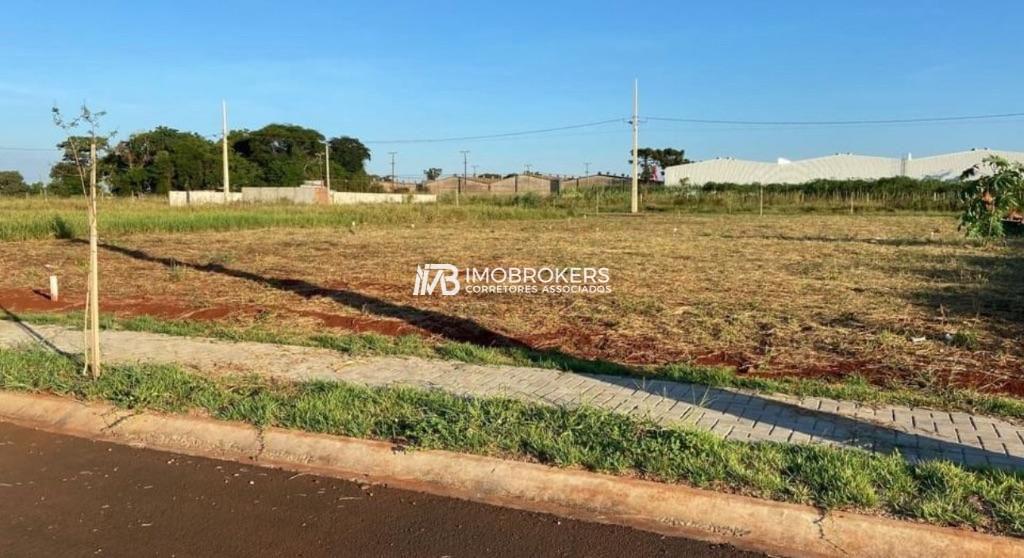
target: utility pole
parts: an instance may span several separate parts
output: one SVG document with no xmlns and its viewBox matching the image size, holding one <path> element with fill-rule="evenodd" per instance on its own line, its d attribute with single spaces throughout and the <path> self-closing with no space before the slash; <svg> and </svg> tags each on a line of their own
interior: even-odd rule
<svg viewBox="0 0 1024 558">
<path fill-rule="evenodd" d="M 638 80 L 635 78 L 634 85 L 633 105 L 632 128 L 632 174 L 631 197 L 631 213 L 638 213 L 639 209 L 638 196 L 638 93 Z"/>
<path fill-rule="evenodd" d="M 477 177 L 477 171 L 478 165 L 474 164 L 470 166 L 474 169 L 474 177 Z"/>
<path fill-rule="evenodd" d="M 330 191 L 331 184 L 330 183 L 330 159 L 329 157 L 330 153 L 329 148 L 330 150 L 329 140 L 324 142 L 325 148 L 325 185 L 328 191 Z"/>
<path fill-rule="evenodd" d="M 226 101 L 222 99 L 222 148 L 223 170 L 223 182 L 224 198 L 225 205 L 229 200 L 230 186 L 228 148 L 228 133 L 227 114 Z"/>
<path fill-rule="evenodd" d="M 464 170 L 462 183 L 458 184 L 458 188 L 456 190 L 456 205 L 459 206 L 459 198 L 462 187 L 465 183 L 467 179 L 467 174 L 468 156 L 469 150 L 461 150 L 464 160 Z"/>
<path fill-rule="evenodd" d="M 388 152 L 391 157 L 391 173 L 392 191 L 394 191 L 396 187 L 395 164 L 395 157 L 398 152 Z"/>
<path fill-rule="evenodd" d="M 525 169 L 525 174 L 529 175 L 530 172 L 533 165 L 528 163 L 524 165 Z"/>
<path fill-rule="evenodd" d="M 89 233 L 90 261 L 88 281 L 89 296 L 88 301 L 89 338 L 88 363 L 93 378 L 100 378 L 101 366 L 99 335 L 99 295 L 98 272 L 97 178 L 97 141 L 95 135 L 92 136 L 90 148 L 89 219 Z"/>
<path fill-rule="evenodd" d="M 591 164 L 590 162 L 586 162 L 584 163 L 585 167 L 585 170 L 584 177 L 589 176 L 589 169 Z"/>
</svg>

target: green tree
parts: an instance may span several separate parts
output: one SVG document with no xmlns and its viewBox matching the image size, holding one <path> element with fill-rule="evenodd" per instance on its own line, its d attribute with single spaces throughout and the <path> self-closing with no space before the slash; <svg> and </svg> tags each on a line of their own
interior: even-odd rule
<svg viewBox="0 0 1024 558">
<path fill-rule="evenodd" d="M 322 171 L 316 161 L 317 155 L 322 153 L 324 137 L 319 131 L 295 125 L 281 124 L 270 124 L 258 130 L 238 132 L 231 148 L 256 167 L 259 172 L 254 178 L 254 186 L 296 186 L 310 178 L 320 178 Z"/>
<path fill-rule="evenodd" d="M 12 171 L 0 171 L 0 195 L 24 195 L 30 191 L 29 185 L 25 183 L 23 176 L 20 172 L 11 170 Z"/>
<path fill-rule="evenodd" d="M 432 167 L 424 171 L 424 174 L 427 180 L 430 181 L 438 179 L 442 173 L 442 169 L 440 168 Z"/>
<path fill-rule="evenodd" d="M 105 160 L 112 192 L 123 195 L 143 193 L 165 193 L 171 190 L 192 190 L 217 189 L 222 184 L 220 154 L 215 143 L 195 133 L 185 132 L 166 127 L 158 127 L 153 130 L 134 134 L 114 147 Z"/>
<path fill-rule="evenodd" d="M 960 177 L 964 184 L 959 195 L 963 209 L 960 219 L 959 229 L 964 230 L 968 237 L 993 239 L 1004 237 L 1003 221 L 1024 211 L 1024 165 L 994 155 L 985 159 L 982 163 L 967 170 Z"/>
<path fill-rule="evenodd" d="M 330 140 L 330 149 L 332 162 L 336 162 L 347 174 L 365 174 L 365 163 L 371 159 L 371 151 L 361 142 L 358 139 L 346 136 L 340 137 L 335 137 Z M 332 165 L 332 175 L 334 171 L 334 167 Z"/>
<path fill-rule="evenodd" d="M 91 164 L 90 153 L 91 136 L 70 136 L 56 146 L 63 151 L 62 159 L 51 167 L 50 176 L 51 181 L 48 190 L 52 194 L 62 196 L 83 195 L 82 184 L 86 177 L 82 173 L 87 171 Z M 100 155 L 108 149 L 108 140 L 104 137 L 97 137 L 98 166 L 97 171 L 99 181 L 104 181 L 108 175 L 108 169 Z"/>
<path fill-rule="evenodd" d="M 655 175 L 656 169 L 664 169 L 669 166 L 685 164 L 690 162 L 685 157 L 685 151 L 672 148 L 654 148 L 644 147 L 637 150 L 640 170 L 640 180 L 645 181 L 651 181 Z M 632 164 L 632 159 L 630 158 L 628 163 Z"/>
</svg>

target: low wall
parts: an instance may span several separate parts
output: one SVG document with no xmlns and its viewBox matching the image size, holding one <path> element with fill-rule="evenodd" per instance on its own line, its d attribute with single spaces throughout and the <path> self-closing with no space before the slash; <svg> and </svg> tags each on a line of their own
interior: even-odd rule
<svg viewBox="0 0 1024 558">
<path fill-rule="evenodd" d="M 233 192 L 228 195 L 227 203 L 243 202 L 250 203 L 260 203 L 289 202 L 299 204 L 346 204 L 413 203 L 432 203 L 437 201 L 437 196 L 433 194 L 371 193 L 357 192 L 329 192 L 321 187 L 243 187 L 241 193 Z M 224 192 L 210 191 L 170 191 L 169 196 L 170 206 L 183 206 L 209 204 L 225 204 Z"/>
<path fill-rule="evenodd" d="M 318 186 L 302 186 L 298 187 L 242 187 L 242 200 L 247 203 L 258 203 L 291 202 L 297 204 L 303 204 L 330 203 L 326 189 Z"/>
<path fill-rule="evenodd" d="M 428 194 L 407 194 L 385 193 L 341 192 L 331 192 L 331 204 L 390 203 L 431 203 L 436 202 L 436 195 Z"/>
<path fill-rule="evenodd" d="M 215 204 L 236 203 L 242 201 L 243 197 L 242 193 L 232 192 L 228 194 L 225 200 L 225 193 L 218 191 L 168 191 L 170 206 L 175 207 L 194 205 Z"/>
</svg>

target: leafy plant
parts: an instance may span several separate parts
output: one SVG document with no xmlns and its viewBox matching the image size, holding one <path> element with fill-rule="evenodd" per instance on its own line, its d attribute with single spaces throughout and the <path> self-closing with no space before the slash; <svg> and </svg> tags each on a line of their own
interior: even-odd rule
<svg viewBox="0 0 1024 558">
<path fill-rule="evenodd" d="M 1003 222 L 1021 211 L 1024 200 L 1024 165 L 995 156 L 987 157 L 981 164 L 970 168 L 961 175 L 962 187 L 959 198 L 963 208 L 958 229 L 966 231 L 967 237 L 993 239 L 1002 238 L 1005 234 Z"/>
</svg>

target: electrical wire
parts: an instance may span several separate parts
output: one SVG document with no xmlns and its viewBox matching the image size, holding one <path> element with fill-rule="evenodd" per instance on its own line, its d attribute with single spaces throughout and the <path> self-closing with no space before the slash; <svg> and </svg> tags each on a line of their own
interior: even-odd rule
<svg viewBox="0 0 1024 558">
<path fill-rule="evenodd" d="M 1024 112 L 908 118 L 835 120 L 744 120 L 651 116 L 645 116 L 644 121 L 654 121 L 719 126 L 747 126 L 751 129 L 764 129 L 772 127 L 793 127 L 798 128 L 811 127 L 846 126 L 890 126 L 1015 119 L 1024 117 Z M 508 132 L 474 135 L 445 137 L 374 140 L 363 141 L 364 144 L 417 144 L 504 139 L 547 134 L 557 132 L 582 129 L 617 123 L 629 123 L 629 118 L 625 117 L 561 126 Z M 8 146 L 0 146 L 0 151 L 51 152 L 60 151 L 55 147 L 51 148 Z M 219 134 L 209 134 L 210 138 L 219 137 Z M 573 134 L 561 134 L 562 138 Z M 733 128 L 738 132 L 743 128 Z M 607 132 L 591 132 L 597 134 Z"/>
<path fill-rule="evenodd" d="M 421 143 L 435 143 L 457 141 L 464 141 L 490 139 L 511 137 L 540 134 L 591 127 L 615 123 L 624 122 L 624 119 L 618 118 L 606 120 L 548 128 L 471 136 L 435 138 L 404 139 L 382 140 L 371 140 L 362 142 L 368 144 L 398 144 Z"/>
<path fill-rule="evenodd" d="M 976 115 L 889 119 L 833 120 L 796 120 L 792 121 L 778 120 L 738 120 L 708 119 L 646 116 L 647 120 L 701 124 L 724 125 L 771 126 L 832 126 L 855 125 L 889 125 L 946 122 L 977 120 L 985 120 L 1015 118 L 1024 116 L 1024 111 L 1014 113 L 1007 113 Z"/>
<path fill-rule="evenodd" d="M 49 152 L 56 151 L 60 151 L 60 149 L 56 147 L 50 148 L 19 147 L 12 147 L 0 146 L 0 151 L 37 151 L 42 152 L 44 151 Z"/>
</svg>

